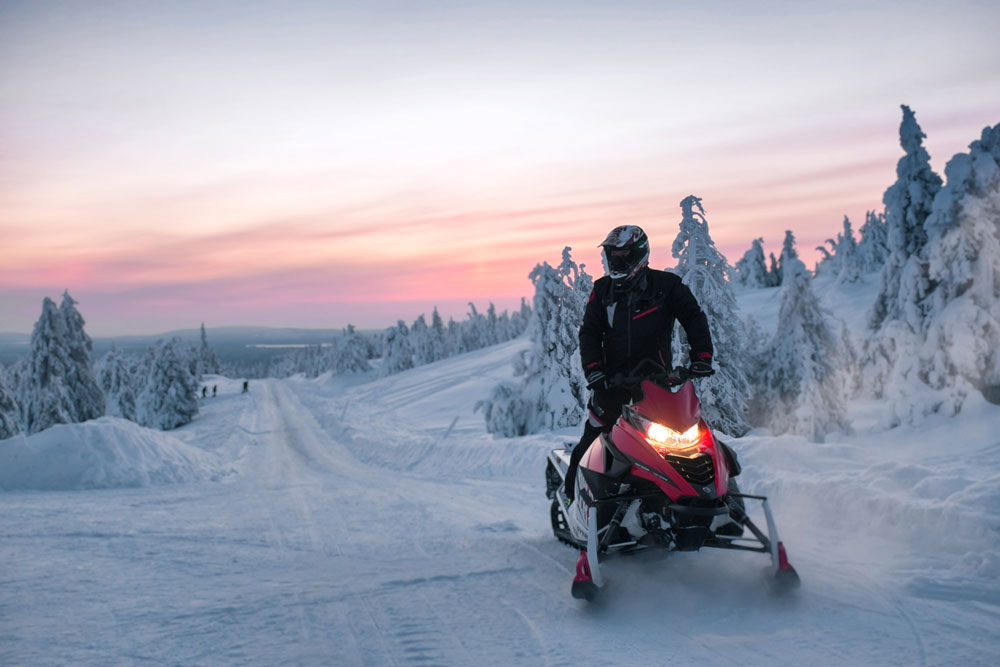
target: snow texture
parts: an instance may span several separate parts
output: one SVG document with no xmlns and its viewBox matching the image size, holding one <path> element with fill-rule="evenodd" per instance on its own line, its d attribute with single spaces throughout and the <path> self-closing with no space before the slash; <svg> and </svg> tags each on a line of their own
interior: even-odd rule
<svg viewBox="0 0 1000 667">
<path fill-rule="evenodd" d="M 546 452 L 578 435 L 576 428 L 494 441 L 472 406 L 499 382 L 513 378 L 512 362 L 532 344 L 523 338 L 386 377 L 334 376 L 254 381 L 245 395 L 237 382 L 215 377 L 221 392 L 191 424 L 164 434 L 112 419 L 53 429 L 25 441 L 72 429 L 131 429 L 213 455 L 189 456 L 191 476 L 210 480 L 217 468 L 237 471 L 222 481 L 65 492 L 14 491 L 0 492 L 0 586 L 0 663 L 14 665 L 108 664 L 495 665 L 665 664 L 788 665 L 993 665 L 1000 646 L 996 623 L 1000 594 L 1000 408 L 981 402 L 968 404 L 959 417 L 932 416 L 919 427 L 878 430 L 881 402 L 853 401 L 849 413 L 856 431 L 815 445 L 793 434 L 774 437 L 761 430 L 728 442 L 741 456 L 743 490 L 768 495 L 789 557 L 803 578 L 803 588 L 788 598 L 768 593 L 761 554 L 704 550 L 657 561 L 617 559 L 606 564 L 607 588 L 598 606 L 581 603 L 568 595 L 576 553 L 553 539 L 542 478 Z M 822 277 L 813 284 L 843 320 L 865 326 L 853 311 L 878 288 L 868 280 L 848 287 Z M 771 335 L 778 321 L 778 289 L 740 292 L 741 306 Z"/>
<path fill-rule="evenodd" d="M 58 425 L 32 436 L 19 436 L 0 442 L 0 490 L 39 490 L 60 491 L 82 489 L 137 487 L 212 479 L 220 479 L 223 470 L 215 457 L 201 449 L 184 443 L 173 436 L 139 426 L 129 421 L 112 417 L 104 417 L 81 424 Z"/>
</svg>

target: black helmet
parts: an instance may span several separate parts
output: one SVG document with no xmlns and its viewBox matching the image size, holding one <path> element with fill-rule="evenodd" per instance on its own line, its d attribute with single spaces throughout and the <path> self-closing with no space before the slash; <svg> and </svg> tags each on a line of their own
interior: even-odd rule
<svg viewBox="0 0 1000 667">
<path fill-rule="evenodd" d="M 612 279 L 617 281 L 621 280 L 630 281 L 644 269 L 648 266 L 649 256 L 649 245 L 647 235 L 640 227 L 632 225 L 625 225 L 614 228 L 601 244 L 605 270 Z"/>
</svg>

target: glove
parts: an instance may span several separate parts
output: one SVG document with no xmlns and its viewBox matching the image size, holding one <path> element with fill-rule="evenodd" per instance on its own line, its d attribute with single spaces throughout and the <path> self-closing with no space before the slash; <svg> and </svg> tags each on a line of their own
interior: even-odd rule
<svg viewBox="0 0 1000 667">
<path fill-rule="evenodd" d="M 713 375 L 715 371 L 709 361 L 700 360 L 691 362 L 688 370 L 691 377 L 707 377 Z"/>
<path fill-rule="evenodd" d="M 594 390 L 603 390 L 608 388 L 608 379 L 604 372 L 598 369 L 587 372 L 586 375 L 587 389 Z"/>
</svg>

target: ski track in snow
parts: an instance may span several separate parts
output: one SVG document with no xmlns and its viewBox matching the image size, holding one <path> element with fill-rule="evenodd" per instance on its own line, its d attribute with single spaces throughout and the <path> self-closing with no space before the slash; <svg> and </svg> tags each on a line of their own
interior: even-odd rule
<svg viewBox="0 0 1000 667">
<path fill-rule="evenodd" d="M 126 664 L 179 665 L 540 665 L 701 663 L 715 665 L 988 665 L 1000 651 L 998 567 L 997 442 L 988 442 L 954 457 L 928 451 L 917 463 L 895 459 L 907 443 L 886 451 L 878 433 L 819 446 L 797 439 L 754 435 L 733 442 L 745 464 L 744 489 L 771 494 L 779 529 L 804 582 L 800 592 L 781 598 L 769 594 L 761 555 L 708 551 L 678 554 L 654 563 L 622 558 L 607 563 L 608 587 L 597 604 L 580 603 L 568 595 L 576 552 L 552 538 L 542 475 L 546 450 L 576 436 L 573 431 L 507 440 L 490 439 L 472 408 L 477 398 L 510 373 L 510 359 L 525 342 L 517 341 L 387 378 L 363 382 L 332 378 L 253 381 L 249 395 L 240 395 L 238 383 L 220 378 L 220 397 L 206 401 L 200 418 L 174 434 L 214 456 L 234 472 L 214 482 L 84 491 L 18 491 L 0 496 L 0 665 Z"/>
</svg>

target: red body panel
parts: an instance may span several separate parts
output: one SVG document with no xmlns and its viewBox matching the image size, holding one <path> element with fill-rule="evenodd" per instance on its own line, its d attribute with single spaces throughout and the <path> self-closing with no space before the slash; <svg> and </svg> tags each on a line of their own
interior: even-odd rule
<svg viewBox="0 0 1000 667">
<path fill-rule="evenodd" d="M 701 434 L 699 453 L 712 455 L 715 474 L 715 493 L 720 497 L 726 495 L 729 475 L 725 458 L 716 440 L 705 422 L 701 419 L 699 403 L 692 384 L 687 382 L 674 392 L 649 382 L 642 382 L 643 399 L 633 406 L 642 416 L 682 433 L 698 423 Z M 662 477 L 634 465 L 630 474 L 653 482 L 673 501 L 684 496 L 696 496 L 701 495 L 689 482 L 648 443 L 643 433 L 638 432 L 634 426 L 621 417 L 612 428 L 611 437 L 617 450 L 640 462 Z M 581 466 L 598 473 L 605 474 L 605 448 L 602 436 L 595 440 L 584 454 Z"/>
<path fill-rule="evenodd" d="M 684 432 L 700 421 L 700 409 L 698 400 L 691 382 L 684 383 L 675 393 L 645 380 L 641 385 L 643 397 L 635 406 L 639 413 L 651 420 L 664 425 L 679 432 Z"/>
</svg>

